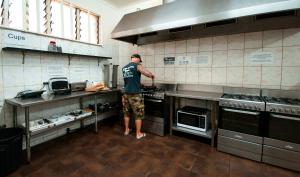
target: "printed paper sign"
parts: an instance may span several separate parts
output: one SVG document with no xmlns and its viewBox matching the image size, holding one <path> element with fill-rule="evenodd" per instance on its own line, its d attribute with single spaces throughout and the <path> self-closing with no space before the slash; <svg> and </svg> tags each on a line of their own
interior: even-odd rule
<svg viewBox="0 0 300 177">
<path fill-rule="evenodd" d="M 207 55 L 197 55 L 199 56 L 194 56 L 193 59 L 193 63 L 196 64 L 208 64 L 209 60 L 209 56 Z"/>
<path fill-rule="evenodd" d="M 274 62 L 274 54 L 270 52 L 260 52 L 258 53 L 254 53 L 250 55 L 250 62 L 254 64 L 269 64 Z"/>
<path fill-rule="evenodd" d="M 55 77 L 67 77 L 67 73 L 65 68 L 63 66 L 59 66 L 53 65 L 52 66 L 48 66 L 48 75 L 49 79 Z"/>
</svg>

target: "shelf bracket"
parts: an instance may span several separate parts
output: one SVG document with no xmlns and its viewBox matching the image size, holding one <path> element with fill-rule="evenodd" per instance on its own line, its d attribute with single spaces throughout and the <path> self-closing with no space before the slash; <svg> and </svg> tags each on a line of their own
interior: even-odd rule
<svg viewBox="0 0 300 177">
<path fill-rule="evenodd" d="M 71 60 L 71 56 L 69 54 L 68 56 L 68 64 L 70 67 Z"/>
<path fill-rule="evenodd" d="M 22 64 L 25 64 L 25 51 L 22 51 Z"/>
<path fill-rule="evenodd" d="M 98 58 L 98 68 L 100 65 L 100 58 Z"/>
</svg>

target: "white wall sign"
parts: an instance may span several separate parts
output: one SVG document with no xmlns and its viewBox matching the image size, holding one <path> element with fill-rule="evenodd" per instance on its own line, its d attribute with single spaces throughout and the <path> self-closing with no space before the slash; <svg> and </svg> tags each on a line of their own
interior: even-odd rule
<svg viewBox="0 0 300 177">
<path fill-rule="evenodd" d="M 22 46 L 26 45 L 27 40 L 24 33 L 20 32 L 12 31 L 5 31 L 4 36 L 3 43 L 18 45 L 22 45 Z"/>
<path fill-rule="evenodd" d="M 274 54 L 270 52 L 256 52 L 258 53 L 254 53 L 250 55 L 250 62 L 256 64 L 266 64 L 273 63 L 274 61 Z"/>
<path fill-rule="evenodd" d="M 193 64 L 208 64 L 209 56 L 207 55 L 197 55 L 199 56 L 194 56 L 193 59 Z"/>
<path fill-rule="evenodd" d="M 51 65 L 52 66 L 48 66 L 47 72 L 48 70 L 48 75 L 49 79 L 55 77 L 67 77 L 66 67 L 65 69 L 63 66 Z"/>
</svg>

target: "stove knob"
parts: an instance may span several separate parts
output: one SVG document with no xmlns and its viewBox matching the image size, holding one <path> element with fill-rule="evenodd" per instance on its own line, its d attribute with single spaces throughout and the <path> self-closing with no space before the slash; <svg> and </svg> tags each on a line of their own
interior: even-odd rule
<svg viewBox="0 0 300 177">
<path fill-rule="evenodd" d="M 289 112 L 289 109 L 286 109 L 284 110 L 286 114 L 287 113 Z"/>
<path fill-rule="evenodd" d="M 278 108 L 278 112 L 282 112 L 284 111 L 280 108 Z"/>
<path fill-rule="evenodd" d="M 297 112 L 296 111 L 292 109 L 290 112 L 293 113 Z"/>
</svg>

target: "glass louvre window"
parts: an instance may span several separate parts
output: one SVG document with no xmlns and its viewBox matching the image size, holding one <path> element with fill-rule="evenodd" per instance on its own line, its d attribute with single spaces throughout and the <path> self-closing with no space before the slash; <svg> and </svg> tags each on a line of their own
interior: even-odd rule
<svg viewBox="0 0 300 177">
<path fill-rule="evenodd" d="M 37 0 L 28 0 L 28 4 L 29 8 L 28 6 L 29 10 L 28 8 L 29 16 L 29 31 L 36 32 L 38 32 L 37 19 Z"/>
<path fill-rule="evenodd" d="M 19 29 L 23 29 L 23 1 L 19 0 L 9 0 L 9 27 Z"/>
<path fill-rule="evenodd" d="M 89 42 L 89 30 L 88 13 L 83 11 L 80 11 L 80 41 L 87 42 Z"/>
<path fill-rule="evenodd" d="M 46 7 L 45 0 L 38 0 L 39 4 L 38 2 L 39 8 L 39 25 L 40 31 L 38 32 L 43 33 L 45 34 L 46 32 L 46 21 L 47 23 L 46 15 Z"/>
<path fill-rule="evenodd" d="M 63 5 L 63 9 L 64 29 L 64 37 L 70 39 L 75 39 L 76 32 L 75 23 L 76 25 L 75 16 L 75 8 L 67 4 L 65 4 Z"/>
<path fill-rule="evenodd" d="M 0 0 L 0 25 L 3 25 L 3 17 L 4 13 L 3 15 L 4 12 L 4 8 L 3 10 L 4 4 L 4 0 Z"/>
<path fill-rule="evenodd" d="M 61 5 L 62 4 L 58 1 L 51 1 L 51 30 L 53 35 L 61 37 L 62 35 L 62 25 L 61 27 L 62 22 Z"/>
<path fill-rule="evenodd" d="M 90 31 L 90 42 L 93 43 L 97 44 L 99 40 L 98 33 L 99 35 L 99 17 L 94 15 L 90 15 L 90 29 L 89 27 Z"/>
</svg>

